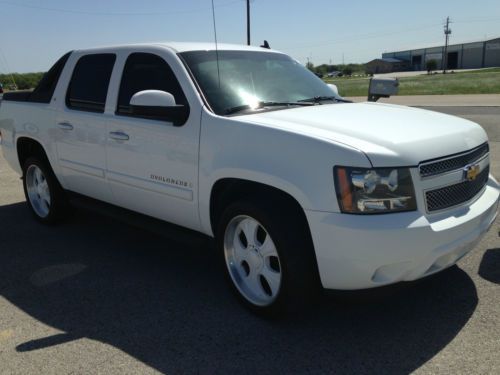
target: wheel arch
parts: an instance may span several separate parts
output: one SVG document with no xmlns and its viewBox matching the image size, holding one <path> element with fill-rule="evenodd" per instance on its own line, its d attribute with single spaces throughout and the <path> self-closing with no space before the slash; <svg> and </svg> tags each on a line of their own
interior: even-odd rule
<svg viewBox="0 0 500 375">
<path fill-rule="evenodd" d="M 303 207 L 295 197 L 283 190 L 273 186 L 258 182 L 239 178 L 221 178 L 214 183 L 210 196 L 210 218 L 211 228 L 214 234 L 218 232 L 217 225 L 225 207 L 232 202 L 247 198 L 251 199 L 257 197 L 265 196 L 268 201 L 286 205 L 290 210 L 285 210 L 284 215 L 294 215 L 298 218 L 300 227 L 304 230 L 305 239 L 310 245 L 311 252 L 310 258 L 306 257 L 304 261 L 309 258 L 318 281 L 319 279 L 319 271 L 315 248 L 309 223 Z"/>
<path fill-rule="evenodd" d="M 309 225 L 303 207 L 296 198 L 289 193 L 281 189 L 264 183 L 238 178 L 222 178 L 218 180 L 213 184 L 210 195 L 210 204 L 209 208 L 210 214 L 210 225 L 213 233 L 216 233 L 216 226 L 224 208 L 232 202 L 246 198 L 260 196 L 265 196 L 273 200 L 279 200 L 288 204 L 301 219 L 307 230 L 309 238 L 311 235 Z"/>
<path fill-rule="evenodd" d="M 53 164 L 50 159 L 49 154 L 46 149 L 41 142 L 31 137 L 23 135 L 16 139 L 16 151 L 19 164 L 22 172 L 24 164 L 28 158 L 33 157 L 39 157 L 41 161 L 47 162 L 47 165 L 55 176 L 57 182 L 61 185 L 61 182 L 55 171 Z"/>
<path fill-rule="evenodd" d="M 18 160 L 22 169 L 24 164 L 28 158 L 33 156 L 37 156 L 48 162 L 49 161 L 46 150 L 40 142 L 30 137 L 24 136 L 20 136 L 16 141 L 16 148 Z"/>
</svg>

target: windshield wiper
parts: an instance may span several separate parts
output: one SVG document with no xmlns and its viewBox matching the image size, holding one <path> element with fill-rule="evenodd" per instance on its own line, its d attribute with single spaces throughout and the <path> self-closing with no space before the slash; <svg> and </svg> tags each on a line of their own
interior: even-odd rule
<svg viewBox="0 0 500 375">
<path fill-rule="evenodd" d="M 286 106 L 284 107 L 293 106 L 310 106 L 316 104 L 308 101 L 286 102 L 262 101 L 264 102 L 259 102 L 257 107 L 248 105 L 248 104 L 236 106 L 227 109 L 223 112 L 227 115 L 233 114 L 239 112 L 251 109 L 259 109 L 267 107 L 280 106 Z"/>
<path fill-rule="evenodd" d="M 325 101 L 331 100 L 336 102 L 351 103 L 351 101 L 334 96 L 315 96 L 315 97 L 304 99 L 298 100 L 298 102 L 318 103 Z"/>
</svg>

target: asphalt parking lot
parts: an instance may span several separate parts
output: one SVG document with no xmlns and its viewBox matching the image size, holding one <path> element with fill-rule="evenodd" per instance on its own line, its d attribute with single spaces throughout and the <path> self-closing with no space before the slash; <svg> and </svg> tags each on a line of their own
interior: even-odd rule
<svg viewBox="0 0 500 375">
<path fill-rule="evenodd" d="M 146 373 L 187 374 L 257 374 L 398 373 L 500 373 L 500 244 L 498 220 L 473 252 L 449 270 L 422 281 L 369 291 L 327 294 L 310 313 L 277 321 L 268 321 L 257 318 L 240 307 L 227 288 L 210 242 L 203 237 L 194 237 L 169 225 L 132 218 L 114 218 L 86 210 L 79 210 L 70 221 L 56 227 L 46 227 L 35 223 L 25 206 L 20 181 L 0 156 L 0 374 Z M 477 121 L 487 130 L 491 141 L 492 172 L 500 178 L 500 107 L 441 107 L 435 109 Z"/>
</svg>

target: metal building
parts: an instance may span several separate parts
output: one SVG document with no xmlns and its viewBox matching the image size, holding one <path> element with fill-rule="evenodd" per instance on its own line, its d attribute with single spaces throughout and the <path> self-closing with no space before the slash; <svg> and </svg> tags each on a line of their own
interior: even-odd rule
<svg viewBox="0 0 500 375">
<path fill-rule="evenodd" d="M 375 59 L 367 63 L 365 69 L 368 74 L 386 73 L 402 71 L 406 71 L 410 70 L 409 63 L 405 61 L 399 59 L 393 58 L 382 58 L 380 59 Z"/>
<path fill-rule="evenodd" d="M 500 67 L 500 38 L 489 40 L 469 43 L 449 45 L 447 51 L 447 65 L 446 69 L 467 69 L 491 67 Z M 381 58 L 392 58 L 407 62 L 409 67 L 408 70 L 426 70 L 426 62 L 430 60 L 436 60 L 438 68 L 444 69 L 444 46 L 439 46 L 420 49 L 383 53 Z"/>
</svg>

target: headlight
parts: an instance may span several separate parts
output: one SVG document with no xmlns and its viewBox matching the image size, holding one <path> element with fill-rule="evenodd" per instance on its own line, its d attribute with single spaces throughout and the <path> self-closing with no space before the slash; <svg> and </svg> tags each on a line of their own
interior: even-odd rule
<svg viewBox="0 0 500 375">
<path fill-rule="evenodd" d="M 370 169 L 362 168 L 340 167 L 334 167 L 335 183 L 338 201 L 342 212 L 346 213 L 361 214 L 369 214 L 408 211 L 416 210 L 416 203 L 414 190 L 410 172 L 408 168 L 374 168 Z"/>
</svg>

